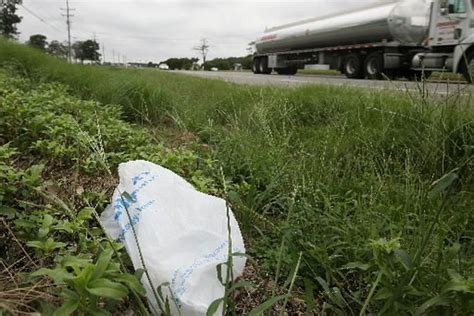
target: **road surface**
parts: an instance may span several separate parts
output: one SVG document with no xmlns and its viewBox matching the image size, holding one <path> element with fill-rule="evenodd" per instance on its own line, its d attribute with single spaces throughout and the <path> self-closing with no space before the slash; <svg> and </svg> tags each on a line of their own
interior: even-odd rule
<svg viewBox="0 0 474 316">
<path fill-rule="evenodd" d="M 338 86 L 361 87 L 383 90 L 414 91 L 420 91 L 421 84 L 416 82 L 402 81 L 366 80 L 362 80 L 348 79 L 341 76 L 319 75 L 307 75 L 285 76 L 275 74 L 269 75 L 254 74 L 250 72 L 221 72 L 199 71 L 175 71 L 180 73 L 204 78 L 217 79 L 240 84 L 277 86 L 294 87 L 313 84 L 317 84 Z M 445 82 L 429 82 L 424 84 L 427 92 L 437 94 L 448 94 L 460 92 L 466 94 L 474 95 L 474 85 L 469 85 L 463 82 Z"/>
</svg>

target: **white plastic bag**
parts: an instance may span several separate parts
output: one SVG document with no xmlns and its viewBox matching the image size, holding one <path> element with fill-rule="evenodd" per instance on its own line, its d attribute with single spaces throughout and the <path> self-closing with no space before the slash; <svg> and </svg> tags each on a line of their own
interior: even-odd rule
<svg viewBox="0 0 474 316">
<path fill-rule="evenodd" d="M 129 217 L 130 216 L 154 289 L 168 281 L 172 293 L 166 288 L 162 289 L 163 294 L 169 297 L 171 307 L 176 315 L 178 305 L 182 315 L 205 315 L 209 305 L 215 300 L 224 297 L 224 288 L 217 276 L 216 266 L 228 260 L 228 238 L 226 202 L 219 198 L 202 193 L 194 189 L 192 185 L 171 171 L 155 164 L 144 161 L 133 161 L 119 165 L 120 183 L 114 193 L 112 202 L 101 216 L 101 222 L 110 236 L 123 242 L 135 268 L 143 268 Z M 229 209 L 233 253 L 245 253 L 244 242 L 237 222 Z M 245 265 L 245 257 L 233 256 L 234 278 L 241 275 Z M 160 312 L 151 287 L 144 274 L 142 281 L 147 291 L 148 299 L 156 311 Z M 225 269 L 222 265 L 222 270 L 225 278 Z"/>
</svg>

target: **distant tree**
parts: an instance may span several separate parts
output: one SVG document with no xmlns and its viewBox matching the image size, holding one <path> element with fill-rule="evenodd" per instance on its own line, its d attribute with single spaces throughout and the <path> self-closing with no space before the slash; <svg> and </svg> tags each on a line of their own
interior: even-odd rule
<svg viewBox="0 0 474 316">
<path fill-rule="evenodd" d="M 15 38 L 18 33 L 16 25 L 21 22 L 22 18 L 16 14 L 17 5 L 21 4 L 23 0 L 1 0 L 0 13 L 0 34 L 7 38 Z"/>
<path fill-rule="evenodd" d="M 93 62 L 99 62 L 100 60 L 101 55 L 99 52 L 100 47 L 98 43 L 96 41 L 92 40 L 87 40 L 82 43 L 82 46 L 83 60 L 89 60 Z"/>
<path fill-rule="evenodd" d="M 52 40 L 47 49 L 47 52 L 52 55 L 57 57 L 66 59 L 68 55 L 68 49 L 66 45 L 58 41 L 54 40 Z"/>
<path fill-rule="evenodd" d="M 233 65 L 229 59 L 219 58 L 215 58 L 215 59 L 208 61 L 202 65 L 205 70 L 209 70 L 214 67 L 218 68 L 220 70 L 231 70 Z"/>
<path fill-rule="evenodd" d="M 41 34 L 34 34 L 36 35 L 31 35 L 29 41 L 28 40 L 28 45 L 32 46 L 32 47 L 45 51 L 48 44 L 47 41 L 47 37 Z"/>
<path fill-rule="evenodd" d="M 244 69 L 251 69 L 252 61 L 252 55 L 247 55 L 249 56 L 241 57 L 218 58 L 217 58 L 207 61 L 203 66 L 204 70 L 209 70 L 214 67 L 218 68 L 220 70 L 231 70 L 233 69 L 235 64 L 241 64 Z"/>
<path fill-rule="evenodd" d="M 155 66 L 155 64 L 151 61 L 150 60 L 147 64 L 147 67 L 152 68 L 156 67 Z"/>
<path fill-rule="evenodd" d="M 193 46 L 193 50 L 198 51 L 202 57 L 202 61 L 204 65 L 206 63 L 207 55 L 209 51 L 210 45 L 209 46 L 208 41 L 206 38 L 202 38 L 204 39 L 201 39 L 200 43 L 194 47 Z"/>
<path fill-rule="evenodd" d="M 247 48 L 246 50 L 249 55 L 253 55 L 255 51 L 255 42 L 250 42 L 252 43 L 249 43 Z"/>
<path fill-rule="evenodd" d="M 170 69 L 174 70 L 178 69 L 179 70 L 183 69 L 184 70 L 188 70 L 192 68 L 194 63 L 198 62 L 200 60 L 197 58 L 170 58 L 162 62 L 163 63 L 167 64 L 170 68 Z"/>
<path fill-rule="evenodd" d="M 242 65 L 244 69 L 251 69 L 252 67 L 253 60 L 253 56 L 254 55 L 250 54 L 247 56 L 239 58 L 239 60 Z"/>
<path fill-rule="evenodd" d="M 82 64 L 85 60 L 89 60 L 92 62 L 99 62 L 100 60 L 101 55 L 99 52 L 100 47 L 98 43 L 96 41 L 92 40 L 87 40 L 85 41 L 79 41 L 75 42 L 72 46 L 74 57 L 77 60 L 75 61 L 79 60 Z"/>
<path fill-rule="evenodd" d="M 77 41 L 72 44 L 72 52 L 73 56 L 77 63 L 78 59 L 82 64 L 84 60 L 85 60 L 83 50 L 83 42 L 81 41 Z"/>
</svg>

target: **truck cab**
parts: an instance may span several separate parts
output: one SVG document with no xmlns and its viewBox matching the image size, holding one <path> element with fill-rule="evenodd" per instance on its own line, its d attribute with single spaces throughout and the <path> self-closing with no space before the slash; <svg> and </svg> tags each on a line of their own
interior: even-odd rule
<svg viewBox="0 0 474 316">
<path fill-rule="evenodd" d="M 429 45 L 434 47 L 439 46 L 446 46 L 457 45 L 465 41 L 474 34 L 474 15 L 473 10 L 474 4 L 474 0 L 439 0 L 437 4 L 435 2 L 435 10 L 432 10 L 432 21 L 430 30 Z"/>
<path fill-rule="evenodd" d="M 423 67 L 434 70 L 441 70 L 452 71 L 456 73 L 462 73 L 468 82 L 472 82 L 474 77 L 474 0 L 435 0 L 432 7 L 431 14 L 430 28 L 427 45 L 431 52 L 419 54 L 413 59 L 413 64 L 414 68 L 420 68 L 423 64 Z"/>
</svg>

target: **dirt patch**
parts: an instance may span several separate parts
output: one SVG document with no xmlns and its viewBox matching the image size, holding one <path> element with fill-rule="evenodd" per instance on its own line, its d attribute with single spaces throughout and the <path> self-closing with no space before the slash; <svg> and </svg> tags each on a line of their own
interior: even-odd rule
<svg viewBox="0 0 474 316">
<path fill-rule="evenodd" d="M 285 290 L 278 287 L 275 290 L 275 284 L 272 276 L 268 274 L 262 274 L 257 261 L 253 260 L 248 260 L 243 275 L 238 279 L 253 282 L 254 287 L 240 290 L 235 295 L 237 315 L 247 315 L 255 308 L 269 299 L 274 296 L 287 294 Z M 302 300 L 295 298 L 290 298 L 285 308 L 284 315 L 318 315 L 313 312 L 308 311 L 306 303 Z M 271 308 L 268 312 L 272 315 L 280 315 L 280 312 L 283 308 L 283 301 L 280 301 Z M 295 293 L 301 292 L 297 289 L 293 292 L 292 297 L 296 297 Z"/>
</svg>

